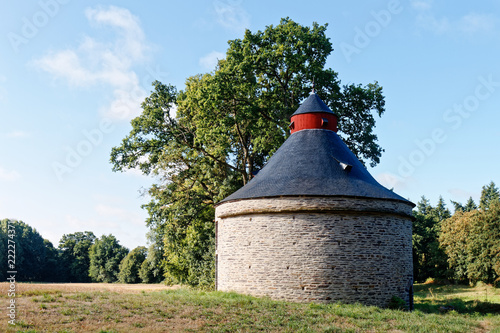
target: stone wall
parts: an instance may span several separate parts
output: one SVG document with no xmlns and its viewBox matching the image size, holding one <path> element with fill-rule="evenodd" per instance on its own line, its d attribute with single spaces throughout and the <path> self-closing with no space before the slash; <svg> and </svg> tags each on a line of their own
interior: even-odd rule
<svg viewBox="0 0 500 333">
<path fill-rule="evenodd" d="M 410 303 L 413 273 L 412 260 L 412 243 L 411 206 L 407 203 L 390 200 L 351 198 L 305 198 L 278 198 L 243 200 L 224 203 L 216 207 L 217 235 L 217 289 L 292 301 L 305 302 L 313 301 L 322 303 L 339 301 L 347 303 L 359 302 L 368 305 L 387 306 L 392 296 L 397 296 Z"/>
</svg>

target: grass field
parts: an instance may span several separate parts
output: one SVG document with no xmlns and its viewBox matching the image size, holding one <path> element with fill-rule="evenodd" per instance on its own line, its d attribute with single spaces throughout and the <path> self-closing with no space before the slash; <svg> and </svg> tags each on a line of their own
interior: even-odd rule
<svg viewBox="0 0 500 333">
<path fill-rule="evenodd" d="M 290 303 L 223 292 L 206 292 L 184 288 L 173 288 L 160 285 L 88 284 L 30 284 L 18 283 L 16 287 L 16 326 L 9 325 L 7 314 L 9 302 L 7 283 L 0 283 L 0 301 L 5 314 L 0 322 L 0 332 L 148 332 L 314 332 L 500 332 L 500 291 L 484 285 L 473 288 L 462 286 L 441 286 L 420 284 L 415 286 L 415 311 L 408 312 L 355 305 L 332 304 L 328 305 Z M 454 306 L 445 311 L 443 306 Z"/>
</svg>

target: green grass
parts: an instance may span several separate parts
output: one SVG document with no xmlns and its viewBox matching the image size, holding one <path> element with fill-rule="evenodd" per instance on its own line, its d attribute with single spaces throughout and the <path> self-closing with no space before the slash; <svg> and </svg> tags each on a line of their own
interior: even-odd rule
<svg viewBox="0 0 500 333">
<path fill-rule="evenodd" d="M 357 304 L 351 305 L 337 303 L 325 305 L 319 304 L 300 304 L 253 297 L 234 293 L 212 292 L 184 289 L 137 293 L 100 291 L 80 292 L 60 290 L 56 293 L 34 293 L 18 298 L 21 305 L 18 315 L 19 323 L 14 327 L 9 327 L 0 321 L 0 331 L 5 332 L 177 332 L 447 332 L 500 332 L 500 292 L 492 288 L 488 290 L 485 285 L 474 288 L 459 286 L 415 285 L 415 311 L 408 312 L 370 307 Z M 439 310 L 444 306 L 454 306 L 452 311 Z"/>
</svg>

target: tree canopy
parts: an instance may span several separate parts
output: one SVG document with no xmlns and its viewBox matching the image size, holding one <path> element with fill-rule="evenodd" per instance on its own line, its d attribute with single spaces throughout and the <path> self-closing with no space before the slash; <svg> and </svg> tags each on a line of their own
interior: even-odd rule
<svg viewBox="0 0 500 333">
<path fill-rule="evenodd" d="M 500 200 L 500 194 L 499 189 L 498 189 L 493 181 L 492 181 L 487 185 L 483 186 L 482 189 L 479 205 L 479 208 L 484 210 L 489 209 L 490 205 L 494 202 L 499 202 Z"/>
<path fill-rule="evenodd" d="M 339 135 L 360 160 L 373 166 L 379 163 L 382 150 L 373 131 L 375 124 L 374 115 L 381 116 L 385 110 L 382 89 L 376 82 L 365 85 L 355 84 L 342 85 L 336 72 L 326 67 L 326 60 L 334 48 L 325 33 L 327 26 L 314 23 L 311 27 L 303 26 L 286 17 L 276 26 L 269 26 L 263 31 L 252 32 L 247 30 L 243 38 L 229 41 L 225 59 L 219 61 L 213 72 L 187 77 L 185 90 L 178 91 L 174 86 L 156 81 L 153 93 L 142 103 L 143 113 L 131 121 L 132 130 L 119 146 L 112 148 L 111 157 L 114 172 L 138 167 L 144 174 L 160 176 L 161 181 L 149 188 L 151 202 L 145 206 L 149 214 L 148 225 L 163 243 L 167 276 L 174 280 L 194 284 L 212 284 L 214 275 L 214 204 L 247 183 L 255 172 L 262 168 L 269 158 L 289 135 L 289 118 L 311 91 L 313 82 L 317 93 L 339 117 Z"/>
<path fill-rule="evenodd" d="M 137 283 L 141 282 L 139 275 L 139 271 L 143 263 L 146 260 L 147 250 L 144 246 L 140 246 L 135 248 L 127 254 L 120 264 L 119 270 L 118 277 L 119 282 L 124 283 Z"/>
<path fill-rule="evenodd" d="M 479 281 L 500 285 L 500 247 L 498 243 L 500 236 L 500 202 L 497 188 L 493 181 L 482 188 L 479 208 L 470 196 L 465 205 L 455 201 L 451 201 L 455 208 L 455 213 L 451 216 L 441 197 L 436 207 L 432 207 L 424 196 L 414 212 L 415 219 L 413 227 L 413 252 L 415 281 L 422 282 L 428 278 L 452 280 L 456 282 L 464 282 L 475 283 Z"/>
<path fill-rule="evenodd" d="M 90 231 L 62 235 L 57 248 L 30 226 L 22 221 L 3 219 L 0 223 L 0 251 L 0 256 L 4 268 L 0 273 L 0 278 L 6 280 L 8 271 L 16 270 L 16 280 L 20 281 L 41 282 L 88 282 L 92 280 L 96 282 L 114 282 L 118 280 L 124 283 L 159 283 L 163 281 L 163 272 L 161 248 L 154 242 L 147 251 L 145 247 L 137 247 L 129 253 L 127 249 L 120 245 L 117 239 L 113 235 L 103 236 L 99 239 Z"/>
<path fill-rule="evenodd" d="M 455 212 L 461 211 L 466 212 L 468 212 L 474 210 L 478 208 L 473 199 L 471 198 L 473 197 L 469 197 L 469 198 L 465 205 L 463 205 L 460 203 L 455 201 L 451 201 L 455 208 Z"/>
<path fill-rule="evenodd" d="M 500 237 L 500 198 L 498 189 L 493 181 L 482 187 L 479 207 L 478 208 L 470 197 L 465 206 L 454 202 L 455 206 L 463 209 L 458 209 L 453 216 L 443 222 L 439 239 L 441 247 L 446 252 L 449 266 L 454 273 L 454 279 L 458 281 L 468 281 L 472 283 L 480 281 L 500 285 L 500 246 L 498 241 Z"/>
<path fill-rule="evenodd" d="M 490 204 L 486 210 L 475 210 L 467 212 L 457 212 L 454 216 L 443 223 L 440 242 L 448 257 L 448 262 L 454 273 L 454 278 L 459 281 L 467 280 L 473 283 L 480 281 L 488 283 L 498 282 L 500 278 L 500 246 L 498 242 L 500 238 L 500 202 L 495 201 Z"/>
<path fill-rule="evenodd" d="M 448 277 L 448 267 L 446 255 L 440 246 L 439 240 L 439 236 L 441 232 L 441 225 L 444 220 L 448 219 L 451 215 L 450 211 L 446 208 L 443 198 L 441 196 L 436 207 L 431 206 L 428 200 L 423 196 L 417 204 L 417 209 L 414 213 L 413 232 L 412 236 L 413 246 L 413 256 L 414 278 L 415 282 L 424 282 L 428 277 L 437 278 L 444 278 Z"/>
<path fill-rule="evenodd" d="M 63 235 L 58 246 L 63 265 L 67 268 L 67 280 L 74 282 L 90 282 L 89 270 L 90 264 L 89 250 L 96 240 L 96 236 L 90 231 L 86 231 L 84 232 L 79 232 Z"/>
<path fill-rule="evenodd" d="M 129 253 L 128 249 L 119 244 L 118 240 L 112 235 L 102 235 L 102 237 L 95 240 L 94 244 L 90 247 L 89 254 L 90 262 L 89 275 L 94 282 L 105 282 L 109 283 L 118 281 L 119 266 L 124 257 Z"/>
<path fill-rule="evenodd" d="M 15 265 L 19 268 L 16 277 L 17 281 L 43 281 L 47 279 L 45 274 L 50 273 L 46 269 L 48 264 L 51 268 L 54 263 L 53 258 L 53 247 L 51 243 L 43 239 L 36 229 L 21 221 L 6 219 L 0 220 L 0 258 L 3 269 L 0 273 L 1 278 L 6 278 L 7 266 L 8 240 L 12 240 L 11 245 L 15 244 Z M 15 230 L 10 234 L 9 229 Z"/>
</svg>

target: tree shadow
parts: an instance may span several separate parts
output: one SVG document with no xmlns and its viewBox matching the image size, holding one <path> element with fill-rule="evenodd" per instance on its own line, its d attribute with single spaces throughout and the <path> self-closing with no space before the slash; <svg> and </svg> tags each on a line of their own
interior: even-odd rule
<svg viewBox="0 0 500 333">
<path fill-rule="evenodd" d="M 500 304 L 480 301 L 477 300 L 467 301 L 457 298 L 445 299 L 440 300 L 434 299 L 427 299 L 415 300 L 414 309 L 426 313 L 446 313 L 452 311 L 462 314 L 473 314 L 477 313 L 486 315 L 487 314 L 500 314 Z"/>
</svg>

